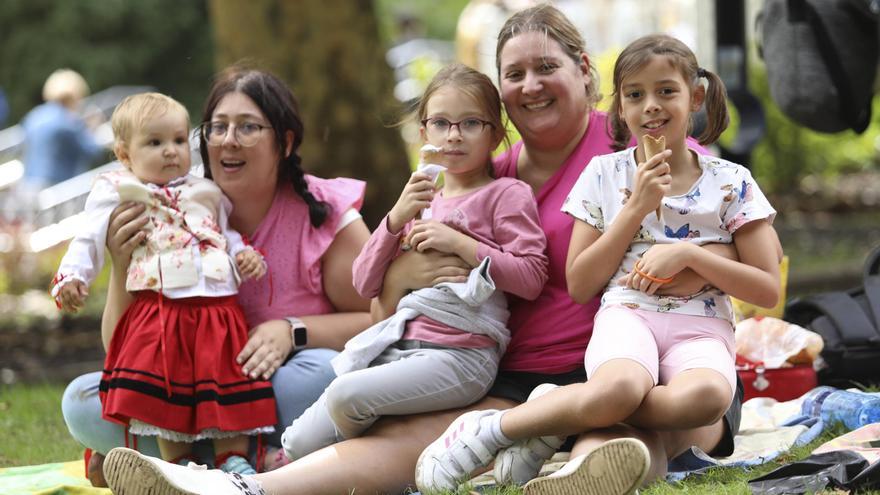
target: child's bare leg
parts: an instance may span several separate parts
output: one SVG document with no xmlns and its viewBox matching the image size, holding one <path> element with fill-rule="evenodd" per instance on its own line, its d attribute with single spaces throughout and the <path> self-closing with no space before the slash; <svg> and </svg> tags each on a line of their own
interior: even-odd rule
<svg viewBox="0 0 880 495">
<path fill-rule="evenodd" d="M 157 437 L 157 442 L 162 459 L 171 462 L 177 462 L 182 457 L 191 457 L 192 453 L 192 444 L 190 443 L 172 441 Z"/>
<path fill-rule="evenodd" d="M 251 475 L 256 474 L 254 467 L 250 463 L 247 457 L 247 453 L 249 437 L 242 435 L 219 439 L 214 439 L 215 459 L 214 466 L 224 472 Z"/>
<path fill-rule="evenodd" d="M 638 410 L 626 419 L 627 423 L 646 429 L 669 430 L 678 430 L 696 428 L 712 424 L 720 420 L 730 406 L 733 392 L 727 379 L 720 373 L 712 369 L 698 368 L 684 371 L 673 377 L 668 384 L 655 387 L 648 393 Z"/>
<path fill-rule="evenodd" d="M 653 386 L 653 378 L 641 364 L 629 359 L 613 359 L 602 364 L 586 383 L 571 385 L 552 390 L 537 400 L 527 402 L 505 412 L 501 419 L 501 430 L 511 440 L 551 435 L 570 435 L 613 425 L 629 417 L 634 413 Z"/>
<path fill-rule="evenodd" d="M 233 437 L 213 439 L 213 441 L 216 458 L 222 458 L 229 454 L 237 454 L 246 457 L 248 451 L 249 441 L 249 437 L 242 435 Z"/>
</svg>

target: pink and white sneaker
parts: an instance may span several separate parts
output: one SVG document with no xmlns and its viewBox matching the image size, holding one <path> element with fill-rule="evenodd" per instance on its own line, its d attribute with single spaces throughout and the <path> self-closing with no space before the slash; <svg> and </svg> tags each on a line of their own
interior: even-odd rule
<svg viewBox="0 0 880 495">
<path fill-rule="evenodd" d="M 496 483 L 503 485 L 522 485 L 537 476 L 545 462 L 552 457 L 565 441 L 567 437 L 551 436 L 543 436 L 518 441 L 509 447 L 501 450 L 495 458 L 493 475 Z M 556 384 L 546 383 L 538 386 L 531 392 L 527 400 L 531 401 L 558 387 Z"/>
<path fill-rule="evenodd" d="M 486 440 L 486 432 L 481 432 L 480 420 L 484 417 L 500 412 L 496 410 L 481 410 L 466 413 L 458 417 L 437 440 L 433 442 L 423 451 L 418 460 L 415 474 L 416 484 L 420 492 L 429 494 L 438 492 L 454 490 L 462 483 L 468 480 L 491 463 L 500 447 Z"/>
</svg>

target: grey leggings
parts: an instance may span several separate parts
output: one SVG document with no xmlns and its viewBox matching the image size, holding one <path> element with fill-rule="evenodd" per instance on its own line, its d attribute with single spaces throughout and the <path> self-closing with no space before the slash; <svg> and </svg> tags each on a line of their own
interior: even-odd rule
<svg viewBox="0 0 880 495">
<path fill-rule="evenodd" d="M 337 377 L 316 402 L 286 429 L 280 441 L 289 459 L 297 459 L 336 442 L 359 436 L 383 415 L 406 415 L 466 406 L 482 398 L 490 388 L 495 377 L 500 357 L 496 347 L 479 349 L 453 348 L 435 345 L 419 341 L 404 340 L 388 348 L 365 369 L 354 371 Z"/>
</svg>

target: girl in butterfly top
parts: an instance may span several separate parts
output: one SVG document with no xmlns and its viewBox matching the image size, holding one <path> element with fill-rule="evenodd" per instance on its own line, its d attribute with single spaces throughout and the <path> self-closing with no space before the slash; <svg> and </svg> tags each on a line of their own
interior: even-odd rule
<svg viewBox="0 0 880 495">
<path fill-rule="evenodd" d="M 617 148 L 624 148 L 634 135 L 639 145 L 592 159 L 561 208 L 576 218 L 567 261 L 568 288 L 573 299 L 584 302 L 605 290 L 584 361 L 590 384 L 600 390 L 606 383 L 628 392 L 608 395 L 602 403 L 603 412 L 592 415 L 598 427 L 627 419 L 645 399 L 651 407 L 638 409 L 640 414 L 691 419 L 693 426 L 712 424 L 728 409 L 735 390 L 733 315 L 728 294 L 764 307 L 772 307 L 778 299 L 779 276 L 776 244 L 771 225 L 775 212 L 745 167 L 688 149 L 686 140 L 693 113 L 706 103 L 708 126 L 698 141 L 704 145 L 714 142 L 727 125 L 726 92 L 719 76 L 699 67 L 691 50 L 679 40 L 665 35 L 650 35 L 633 42 L 621 53 L 614 68 L 614 90 L 610 126 Z M 687 267 L 695 271 L 713 286 L 687 297 L 656 296 L 655 291 Z M 705 244 L 733 242 L 741 260 L 725 259 L 697 246 Z M 645 156 L 644 138 L 665 136 L 669 149 L 652 156 Z"/>
<path fill-rule="evenodd" d="M 214 182 L 190 175 L 189 115 L 183 106 L 171 98 L 155 92 L 131 96 L 121 102 L 112 116 L 116 155 L 125 168 L 99 175 L 87 200 L 85 231 L 75 237 L 61 263 L 53 292 L 62 310 L 75 311 L 81 307 L 88 293 L 87 287 L 101 269 L 110 213 L 124 200 L 147 204 L 146 241 L 133 252 L 127 275 L 126 288 L 137 296 L 117 325 L 110 342 L 100 386 L 103 418 L 127 425 L 133 434 L 157 436 L 161 457 L 176 463 L 191 460 L 191 443 L 202 438 L 214 439 L 216 467 L 232 472 L 255 473 L 246 460 L 248 436 L 273 431 L 276 420 L 275 402 L 269 381 L 248 379 L 239 374 L 235 359 L 247 340 L 247 323 L 235 297 L 240 278 L 260 278 L 266 269 L 262 256 L 244 243 L 240 235 L 226 226 L 231 205 Z"/>
<path fill-rule="evenodd" d="M 435 250 L 460 256 L 472 267 L 469 278 L 454 277 L 404 297 L 397 307 L 397 313 L 353 338 L 333 363 L 338 375 L 322 397 L 286 430 L 281 442 L 289 459 L 296 459 L 330 444 L 358 436 L 383 415 L 414 414 L 465 406 L 482 398 L 493 383 L 501 356 L 510 338 L 506 325 L 509 314 L 504 293 L 531 300 L 539 295 L 548 276 L 545 237 L 540 225 L 532 188 L 517 179 L 492 177 L 491 153 L 504 137 L 499 93 L 487 76 L 463 65 L 455 63 L 441 70 L 428 86 L 415 113 L 421 123 L 420 135 L 426 143 L 441 149 L 439 161 L 446 167 L 443 186 L 438 190 L 429 174 L 416 170 L 406 184 L 399 199 L 371 237 L 354 264 L 354 286 L 363 297 L 376 297 L 381 291 L 386 268 L 404 250 Z M 430 207 L 431 219 L 417 215 Z"/>
</svg>

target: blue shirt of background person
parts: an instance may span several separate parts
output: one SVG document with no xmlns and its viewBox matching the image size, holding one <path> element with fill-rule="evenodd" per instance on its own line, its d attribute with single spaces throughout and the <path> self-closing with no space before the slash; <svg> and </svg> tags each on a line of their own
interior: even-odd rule
<svg viewBox="0 0 880 495">
<path fill-rule="evenodd" d="M 25 144 L 24 161 L 25 167 L 24 180 L 29 186 L 37 188 L 47 187 L 75 176 L 88 170 L 91 161 L 103 152 L 104 148 L 98 143 L 76 110 L 80 102 L 88 93 L 88 87 L 80 74 L 68 69 L 61 69 L 54 72 L 47 80 L 43 89 L 43 96 L 46 102 L 34 108 L 24 117 L 22 124 L 25 134 Z"/>
</svg>

